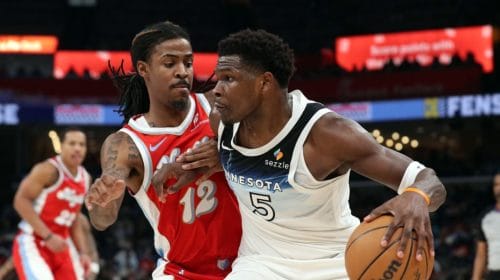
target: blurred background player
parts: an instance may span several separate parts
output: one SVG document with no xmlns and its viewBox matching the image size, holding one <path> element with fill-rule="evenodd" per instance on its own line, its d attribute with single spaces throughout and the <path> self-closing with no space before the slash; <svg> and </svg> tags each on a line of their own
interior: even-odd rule
<svg viewBox="0 0 500 280">
<path fill-rule="evenodd" d="M 100 269 L 99 256 L 94 237 L 92 233 L 92 229 L 88 220 L 86 216 L 82 213 L 80 213 L 77 218 L 81 225 L 79 229 L 84 232 L 78 233 L 79 230 L 71 231 L 72 236 L 70 238 L 74 239 L 78 237 L 74 237 L 75 233 L 84 235 L 85 236 L 89 252 L 89 256 L 92 261 L 89 266 L 85 278 L 87 280 L 92 280 L 96 279 Z M 16 274 L 12 257 L 9 257 L 0 267 L 0 280 L 4 280 L 19 279 Z"/>
<path fill-rule="evenodd" d="M 476 246 L 476 254 L 474 262 L 472 280 L 479 280 L 486 276 L 485 279 L 491 280 L 496 279 L 500 279 L 500 171 L 495 174 L 493 181 L 493 193 L 495 200 L 495 205 L 481 216 Z"/>
<path fill-rule="evenodd" d="M 82 228 L 82 219 L 78 218 L 91 179 L 85 168 L 81 166 L 86 154 L 86 136 L 84 132 L 76 128 L 70 128 L 62 133 L 61 148 L 61 154 L 35 165 L 30 172 L 22 181 L 16 193 L 14 200 L 14 207 L 22 219 L 19 225 L 20 230 L 14 241 L 13 248 L 13 260 L 16 271 L 20 279 L 83 279 L 85 273 L 84 268 L 90 268 L 91 261 L 86 236 Z"/>
<path fill-rule="evenodd" d="M 132 42 L 131 55 L 137 73 L 118 76 L 118 72 L 114 71 L 118 88 L 121 92 L 120 111 L 127 123 L 121 130 L 108 136 L 101 149 L 101 162 L 102 174 L 91 187 L 86 201 L 92 223 L 98 230 L 104 230 L 115 222 L 126 190 L 135 198 L 154 231 L 154 245 L 160 258 L 157 268 L 153 273 L 153 278 L 170 279 L 221 279 L 230 272 L 232 262 L 236 257 L 241 235 L 241 223 L 236 201 L 225 180 L 223 173 L 219 172 L 200 182 L 186 184 L 195 178 L 196 173 L 192 172 L 176 181 L 170 181 L 167 187 L 185 186 L 181 191 L 165 196 L 162 183 L 156 190 L 151 181 L 153 175 L 162 165 L 174 167 L 181 171 L 180 164 L 175 162 L 177 157 L 188 150 L 197 147 L 212 154 L 213 161 L 204 162 L 209 175 L 218 163 L 214 140 L 210 141 L 214 136 L 209 124 L 208 116 L 210 109 L 209 103 L 203 95 L 191 93 L 193 78 L 193 54 L 189 36 L 183 28 L 170 22 L 161 22 L 146 28 L 137 34 Z M 175 172 L 164 176 L 177 176 Z"/>
</svg>

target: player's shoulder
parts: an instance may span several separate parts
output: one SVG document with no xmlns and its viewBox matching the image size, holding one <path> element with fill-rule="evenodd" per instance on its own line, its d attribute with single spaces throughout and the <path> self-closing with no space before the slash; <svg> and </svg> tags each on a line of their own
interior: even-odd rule
<svg viewBox="0 0 500 280">
<path fill-rule="evenodd" d="M 30 175 L 36 179 L 40 179 L 41 180 L 48 184 L 49 184 L 56 181 L 59 175 L 59 172 L 57 167 L 50 158 L 34 165 L 31 170 Z"/>
<path fill-rule="evenodd" d="M 365 132 L 365 130 L 356 122 L 350 119 L 344 117 L 332 111 L 326 113 L 319 118 L 312 128 L 311 134 L 316 135 L 322 138 L 326 136 L 336 136 L 334 135 L 342 136 L 346 134 L 354 133 L 359 132 Z"/>
<path fill-rule="evenodd" d="M 335 112 L 331 111 L 329 111 L 321 116 L 318 120 L 318 123 L 322 125 L 326 125 L 330 126 L 335 125 L 345 125 L 350 121 L 339 114 Z"/>
<path fill-rule="evenodd" d="M 126 143 L 132 143 L 130 136 L 126 133 L 121 131 L 116 131 L 116 132 L 109 134 L 106 138 L 103 144 L 103 147 L 111 145 L 112 146 L 117 146 Z"/>
<path fill-rule="evenodd" d="M 57 171 L 57 162 L 55 161 L 51 158 L 49 158 L 34 165 L 32 169 L 32 173 L 33 172 L 44 174 L 49 174 L 54 172 Z"/>
</svg>

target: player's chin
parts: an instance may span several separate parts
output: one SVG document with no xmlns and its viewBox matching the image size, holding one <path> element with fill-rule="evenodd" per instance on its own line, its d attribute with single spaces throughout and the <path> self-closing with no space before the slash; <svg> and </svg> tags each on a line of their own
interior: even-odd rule
<svg viewBox="0 0 500 280">
<path fill-rule="evenodd" d="M 183 111 L 187 109 L 188 108 L 189 100 L 187 96 L 184 98 L 179 98 L 175 100 L 170 102 L 170 106 L 176 110 L 181 111 Z"/>
<path fill-rule="evenodd" d="M 235 119 L 228 115 L 223 113 L 220 113 L 220 119 L 224 125 L 231 125 L 237 122 Z"/>
<path fill-rule="evenodd" d="M 82 164 L 84 159 L 83 156 L 77 155 L 72 155 L 70 158 L 71 164 L 76 165 L 78 165 Z"/>
</svg>

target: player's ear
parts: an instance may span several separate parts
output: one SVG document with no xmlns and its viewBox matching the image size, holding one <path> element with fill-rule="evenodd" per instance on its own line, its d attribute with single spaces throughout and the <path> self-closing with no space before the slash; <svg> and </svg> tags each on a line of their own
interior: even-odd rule
<svg viewBox="0 0 500 280">
<path fill-rule="evenodd" d="M 148 72 L 148 64 L 144 61 L 139 60 L 137 63 L 136 67 L 139 75 L 144 78 L 147 76 Z"/>
<path fill-rule="evenodd" d="M 265 72 L 261 75 L 260 80 L 260 88 L 261 92 L 266 92 L 270 90 L 271 90 L 274 80 L 274 75 L 270 72 Z"/>
</svg>

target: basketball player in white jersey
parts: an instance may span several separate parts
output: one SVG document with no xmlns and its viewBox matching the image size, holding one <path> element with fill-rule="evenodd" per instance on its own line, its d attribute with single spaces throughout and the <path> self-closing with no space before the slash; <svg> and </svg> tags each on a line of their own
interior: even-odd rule
<svg viewBox="0 0 500 280">
<path fill-rule="evenodd" d="M 90 267 L 89 245 L 82 226 L 81 219 L 77 219 L 84 200 L 84 196 L 89 186 L 90 176 L 83 166 L 81 166 L 86 154 L 86 136 L 80 129 L 70 128 L 63 133 L 61 144 L 61 154 L 35 165 L 27 176 L 22 181 L 14 199 L 14 207 L 22 219 L 19 225 L 20 230 L 14 241 L 13 250 L 13 258 L 16 271 L 20 279 L 66 279 L 84 279 L 84 267 Z"/>
<path fill-rule="evenodd" d="M 380 244 L 385 246 L 397 227 L 404 227 L 397 255 L 401 258 L 413 230 L 418 234 L 416 260 L 422 260 L 424 242 L 434 248 L 429 215 L 429 211 L 435 211 L 445 200 L 446 190 L 431 168 L 427 168 L 404 155 L 379 145 L 360 125 L 329 110 L 322 105 L 307 99 L 299 89 L 288 93 L 288 83 L 294 69 L 293 51 L 279 37 L 261 30 L 257 31 L 245 30 L 228 36 L 219 43 L 219 59 L 215 71 L 218 81 L 214 89 L 215 103 L 211 118 L 214 131 L 218 131 L 219 151 L 226 178 L 237 197 L 242 217 L 243 234 L 237 260 L 233 264 L 233 272 L 225 279 L 347 279 L 343 254 L 348 237 L 359 222 L 351 213 L 349 205 L 349 175 L 351 170 L 384 184 L 400 193 L 372 211 L 364 220 L 371 221 L 383 214 L 392 214 L 394 218 Z"/>
</svg>

